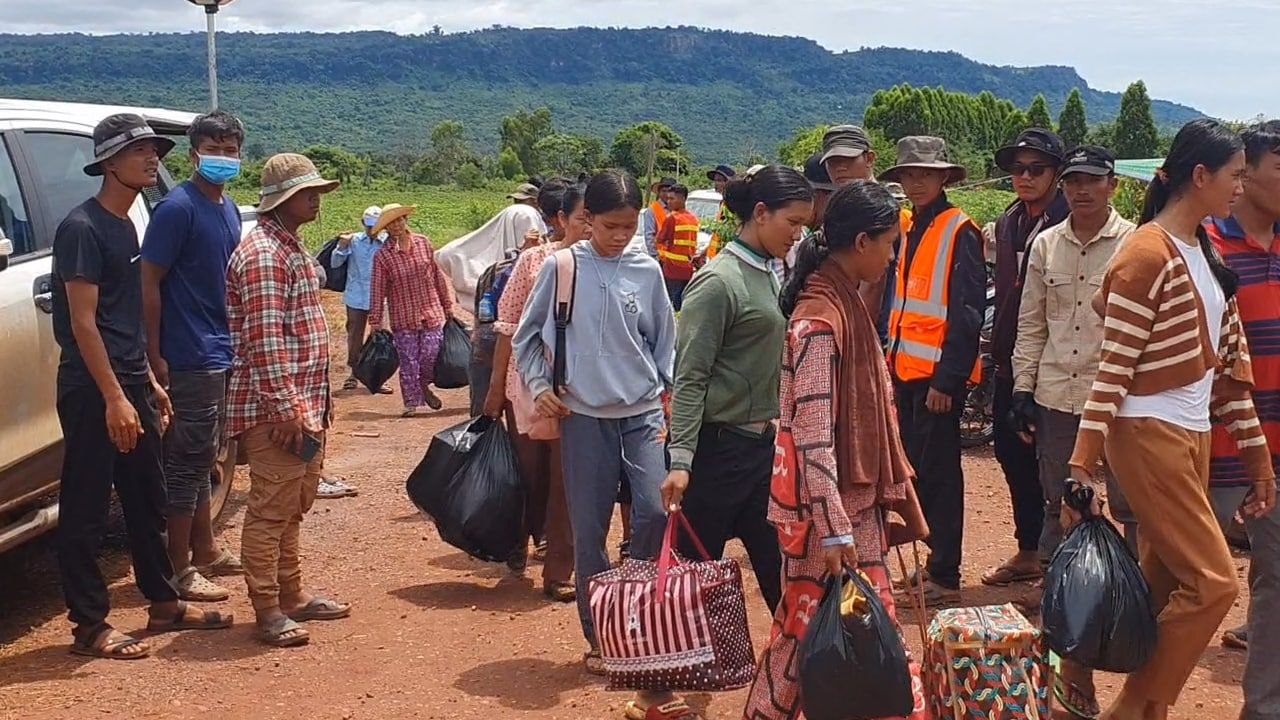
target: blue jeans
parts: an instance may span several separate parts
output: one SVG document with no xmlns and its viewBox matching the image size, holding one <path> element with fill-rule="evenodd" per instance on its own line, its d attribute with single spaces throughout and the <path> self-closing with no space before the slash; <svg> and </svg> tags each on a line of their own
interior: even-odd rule
<svg viewBox="0 0 1280 720">
<path fill-rule="evenodd" d="M 603 419 L 573 413 L 561 422 L 562 464 L 567 504 L 573 533 L 576 576 L 577 605 L 585 639 L 596 648 L 596 640 L 590 611 L 588 587 L 590 578 L 611 568 L 607 547 L 607 537 L 619 489 L 618 478 L 625 474 L 632 488 L 632 516 L 631 558 L 654 559 L 660 549 L 666 522 L 660 491 L 667 472 L 662 434 L 664 418 L 660 408 L 640 415 L 619 419 Z"/>
</svg>

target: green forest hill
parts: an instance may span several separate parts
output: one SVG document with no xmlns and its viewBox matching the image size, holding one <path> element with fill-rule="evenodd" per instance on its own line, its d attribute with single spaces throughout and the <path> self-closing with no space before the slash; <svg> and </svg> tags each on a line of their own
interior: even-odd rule
<svg viewBox="0 0 1280 720">
<path fill-rule="evenodd" d="M 495 152 L 503 118 L 523 108 L 549 107 L 558 131 L 598 137 L 607 144 L 621 127 L 659 118 L 684 138 L 689 156 L 698 164 L 773 154 L 799 128 L 840 121 L 860 121 L 875 92 L 903 83 L 971 94 L 988 91 L 1023 108 L 1043 93 L 1055 118 L 1073 89 L 1081 89 L 1090 125 L 1112 121 L 1120 111 L 1121 94 L 1093 90 L 1072 68 L 1053 66 L 1020 68 L 983 65 L 957 54 L 884 48 L 832 53 L 811 40 L 684 28 L 657 29 L 493 29 L 466 33 L 407 36 L 376 32 L 346 33 L 219 34 L 220 90 L 222 105 L 243 115 L 252 129 L 249 153 L 258 156 L 280 149 L 330 143 L 360 153 L 420 153 L 426 150 L 431 129 L 444 121 L 460 121 L 468 141 L 490 154 Z M 198 110 L 206 105 L 204 35 L 193 33 L 136 35 L 0 35 L 0 96 L 158 106 Z M 1156 99 L 1150 107 L 1156 124 L 1166 130 L 1201 114 L 1192 108 Z"/>
</svg>

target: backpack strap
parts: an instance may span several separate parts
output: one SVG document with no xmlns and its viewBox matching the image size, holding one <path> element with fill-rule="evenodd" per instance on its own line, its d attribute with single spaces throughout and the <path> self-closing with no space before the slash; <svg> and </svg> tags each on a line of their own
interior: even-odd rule
<svg viewBox="0 0 1280 720">
<path fill-rule="evenodd" d="M 570 247 L 556 251 L 553 255 L 556 267 L 555 325 L 556 331 L 555 347 L 553 355 L 553 389 L 558 395 L 566 382 L 567 328 L 573 314 L 576 291 L 576 277 L 577 271 L 576 260 Z"/>
</svg>

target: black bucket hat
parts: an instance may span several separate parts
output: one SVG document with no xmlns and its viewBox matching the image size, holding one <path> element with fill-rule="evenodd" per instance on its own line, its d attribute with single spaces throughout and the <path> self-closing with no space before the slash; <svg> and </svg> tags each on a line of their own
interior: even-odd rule
<svg viewBox="0 0 1280 720">
<path fill-rule="evenodd" d="M 151 141 L 155 143 L 159 157 L 163 158 L 174 148 L 175 142 L 169 138 L 157 135 L 142 116 L 131 113 L 122 113 L 109 116 L 98 123 L 93 132 L 94 160 L 84 167 L 85 174 L 96 177 L 102 175 L 101 163 L 118 154 L 128 147 L 142 141 Z"/>
<path fill-rule="evenodd" d="M 1013 144 L 1000 148 L 995 155 L 995 160 L 998 167 L 1006 172 L 1010 172 L 1016 155 L 1019 151 L 1028 150 L 1037 152 L 1053 160 L 1056 165 L 1060 166 L 1063 162 L 1066 151 L 1065 145 L 1059 136 L 1052 131 L 1040 128 L 1032 128 L 1021 132 Z"/>
<path fill-rule="evenodd" d="M 721 164 L 711 171 L 708 171 L 706 175 L 708 179 L 714 182 L 718 176 L 723 176 L 726 180 L 730 180 L 734 179 L 736 175 L 736 171 L 730 166 Z"/>
</svg>

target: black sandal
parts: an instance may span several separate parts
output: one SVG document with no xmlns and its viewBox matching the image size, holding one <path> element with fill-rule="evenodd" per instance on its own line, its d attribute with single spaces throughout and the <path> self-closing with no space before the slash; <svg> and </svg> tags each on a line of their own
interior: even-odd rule
<svg viewBox="0 0 1280 720">
<path fill-rule="evenodd" d="M 104 642 L 99 646 L 98 641 L 111 636 L 115 629 L 108 627 L 90 643 L 86 644 L 76 640 L 69 649 L 72 654 L 99 659 L 122 660 L 139 660 L 150 656 L 151 652 L 150 646 L 142 640 L 123 634 L 115 640 Z M 143 650 L 136 653 L 123 653 L 124 650 L 143 645 Z"/>
</svg>

